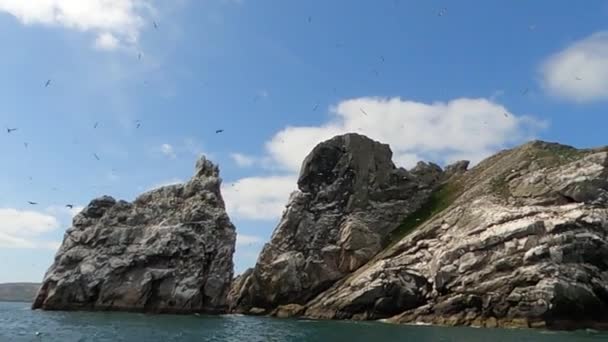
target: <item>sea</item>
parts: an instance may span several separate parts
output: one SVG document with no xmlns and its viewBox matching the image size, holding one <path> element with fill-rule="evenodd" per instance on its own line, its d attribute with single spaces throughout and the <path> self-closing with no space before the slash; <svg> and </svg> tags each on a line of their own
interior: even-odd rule
<svg viewBox="0 0 608 342">
<path fill-rule="evenodd" d="M 281 341 L 375 342 L 390 341 L 477 342 L 536 341 L 540 342 L 591 341 L 608 341 L 608 333 L 586 330 L 566 332 L 522 329 L 485 329 L 398 325 L 376 322 L 324 321 L 300 319 L 280 319 L 234 315 L 210 316 L 182 315 L 153 315 L 126 313 L 92 312 L 60 312 L 32 311 L 29 303 L 12 303 L 0 302 L 0 341 L 16 341 L 99 342 L 136 341 L 148 342 L 193 341 L 227 341 L 232 342 Z"/>
</svg>

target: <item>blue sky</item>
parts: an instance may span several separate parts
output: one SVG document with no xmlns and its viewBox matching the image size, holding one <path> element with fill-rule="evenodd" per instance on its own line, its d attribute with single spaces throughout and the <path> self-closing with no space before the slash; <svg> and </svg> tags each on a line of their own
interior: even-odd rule
<svg viewBox="0 0 608 342">
<path fill-rule="evenodd" d="M 443 164 L 461 158 L 477 161 L 496 151 L 535 137 L 583 147 L 607 144 L 602 132 L 608 121 L 604 108 L 608 99 L 608 3 L 590 0 L 576 6 L 570 1 L 534 2 L 478 1 L 333 0 L 287 1 L 253 0 L 158 1 L 134 0 L 40 1 L 0 0 L 0 125 L 0 152 L 4 161 L 0 181 L 0 258 L 5 261 L 0 271 L 0 281 L 40 281 L 75 211 L 65 208 L 66 203 L 81 207 L 103 193 L 129 200 L 155 186 L 189 179 L 197 156 L 203 153 L 220 165 L 228 211 L 240 234 L 235 261 L 237 273 L 254 264 L 259 250 L 268 239 L 294 186 L 300 162 L 315 144 L 334 135 L 355 130 L 391 145 L 397 165 L 409 167 L 421 158 Z M 6 128 L 19 128 L 9 134 Z"/>
</svg>

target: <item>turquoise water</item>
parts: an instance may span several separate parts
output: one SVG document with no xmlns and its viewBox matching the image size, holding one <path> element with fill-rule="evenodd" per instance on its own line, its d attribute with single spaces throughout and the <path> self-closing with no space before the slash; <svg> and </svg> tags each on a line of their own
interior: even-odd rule
<svg viewBox="0 0 608 342">
<path fill-rule="evenodd" d="M 31 311 L 27 303 L 0 303 L 0 341 L 52 341 L 69 342 L 102 341 L 106 342 L 123 341 L 233 341 L 244 342 L 267 341 L 341 341 L 354 342 L 407 341 L 460 342 L 549 341 L 553 342 L 572 341 L 608 341 L 608 334 L 584 331 L 574 332 L 550 332 L 544 331 L 429 327 L 417 326 L 390 325 L 381 323 L 296 320 L 287 320 L 229 315 L 213 317 L 153 315 L 118 313 L 62 312 Z M 40 336 L 36 336 L 35 332 L 41 332 Z"/>
</svg>

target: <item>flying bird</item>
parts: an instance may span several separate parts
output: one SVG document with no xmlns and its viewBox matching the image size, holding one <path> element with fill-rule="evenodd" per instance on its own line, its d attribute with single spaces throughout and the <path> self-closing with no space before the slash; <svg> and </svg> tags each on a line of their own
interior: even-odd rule
<svg viewBox="0 0 608 342">
<path fill-rule="evenodd" d="M 36 205 L 39 203 L 35 202 L 29 201 L 27 202 L 31 205 Z"/>
<path fill-rule="evenodd" d="M 7 133 L 9 133 L 9 134 L 14 131 L 18 130 L 18 128 L 7 128 Z"/>
<path fill-rule="evenodd" d="M 66 207 L 70 209 L 73 209 L 74 207 L 75 206 L 71 204 L 67 204 Z"/>
<path fill-rule="evenodd" d="M 577 80 L 582 80 L 582 78 L 577 76 L 574 78 Z"/>
<path fill-rule="evenodd" d="M 446 15 L 444 14 L 448 11 L 446 10 L 448 9 L 444 8 L 440 10 L 437 15 L 440 16 Z"/>
<path fill-rule="evenodd" d="M 529 30 L 534 30 L 536 27 L 536 25 L 530 25 L 529 28 Z"/>
<path fill-rule="evenodd" d="M 25 149 L 26 147 L 27 149 L 29 144 L 26 142 L 24 142 Z"/>
<path fill-rule="evenodd" d="M 92 128 L 96 129 L 98 126 L 98 122 L 95 122 L 94 127 Z"/>
<path fill-rule="evenodd" d="M 224 132 L 224 129 L 219 129 L 215 131 L 216 134 Z"/>
<path fill-rule="evenodd" d="M 99 161 L 100 160 L 99 156 L 95 153 L 93 153 L 93 155 L 95 158 L 96 159 Z"/>
<path fill-rule="evenodd" d="M 367 116 L 368 115 L 366 111 L 361 108 L 360 109 L 360 110 L 363 114 Z"/>
<path fill-rule="evenodd" d="M 529 92 L 529 88 L 527 88 L 521 93 L 524 95 L 525 95 Z"/>
<path fill-rule="evenodd" d="M 157 25 L 156 21 L 153 21 L 153 25 L 155 29 L 158 29 L 158 25 Z"/>
<path fill-rule="evenodd" d="M 376 76 L 379 76 L 379 74 L 378 70 L 374 69 L 373 71 Z"/>
<path fill-rule="evenodd" d="M 385 60 L 384 56 L 380 56 L 381 61 L 384 62 L 385 62 Z"/>
<path fill-rule="evenodd" d="M 313 109 L 313 111 L 316 111 L 318 109 L 319 105 L 317 104 L 316 104 Z"/>
<path fill-rule="evenodd" d="M 140 52 L 138 55 L 138 60 L 142 60 L 141 59 L 142 54 Z"/>
<path fill-rule="evenodd" d="M 506 117 L 510 116 L 506 113 L 506 112 L 502 114 Z"/>
<path fill-rule="evenodd" d="M 310 15 L 308 18 L 308 23 L 311 23 L 312 22 L 312 18 Z"/>
<path fill-rule="evenodd" d="M 48 79 L 45 84 L 45 87 L 47 87 L 51 84 L 51 80 L 49 79 Z"/>
<path fill-rule="evenodd" d="M 141 124 L 141 121 L 140 120 L 136 120 L 135 122 L 136 124 L 136 128 L 140 128 Z"/>
</svg>

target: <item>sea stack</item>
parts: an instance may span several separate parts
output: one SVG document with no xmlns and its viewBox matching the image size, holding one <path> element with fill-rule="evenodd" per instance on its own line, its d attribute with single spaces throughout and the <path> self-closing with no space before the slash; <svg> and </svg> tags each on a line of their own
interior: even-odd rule
<svg viewBox="0 0 608 342">
<path fill-rule="evenodd" d="M 268 312 L 281 305 L 303 305 L 344 277 L 357 270 L 390 243 L 403 220 L 425 203 L 444 174 L 437 165 L 421 163 L 411 171 L 395 167 L 389 146 L 360 135 L 351 133 L 335 137 L 316 146 L 303 162 L 298 181 L 298 190 L 292 194 L 282 218 L 274 232 L 270 242 L 264 247 L 254 269 L 246 272 L 235 281 L 230 296 L 231 305 L 236 311 L 250 313 Z"/>
<path fill-rule="evenodd" d="M 166 186 L 144 193 L 131 203 L 106 196 L 95 199 L 73 219 L 73 226 L 66 231 L 63 242 L 55 257 L 55 261 L 47 272 L 32 307 L 48 310 L 108 310 L 162 313 L 212 313 L 225 312 L 227 307 L 226 299 L 233 273 L 232 257 L 235 249 L 236 231 L 226 212 L 220 189 L 219 167 L 203 157 L 196 164 L 195 174 L 190 181 L 184 184 Z"/>
</svg>

